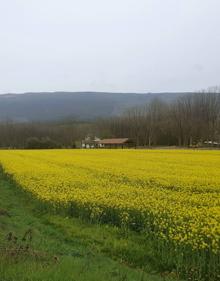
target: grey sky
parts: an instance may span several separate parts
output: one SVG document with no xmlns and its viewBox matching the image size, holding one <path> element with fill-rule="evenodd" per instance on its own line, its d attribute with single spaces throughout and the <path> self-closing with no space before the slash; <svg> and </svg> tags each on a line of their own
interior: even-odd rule
<svg viewBox="0 0 220 281">
<path fill-rule="evenodd" d="M 220 84 L 220 0 L 214 0 L 0 0 L 0 93 L 32 91 L 52 91 L 56 90 L 81 91 L 87 90 L 96 91 L 143 92 L 174 91 L 189 91 Z"/>
</svg>

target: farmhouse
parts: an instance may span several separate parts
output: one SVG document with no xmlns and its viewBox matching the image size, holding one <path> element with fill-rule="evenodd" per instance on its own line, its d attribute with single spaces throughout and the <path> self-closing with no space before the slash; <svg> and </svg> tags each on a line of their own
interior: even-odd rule
<svg viewBox="0 0 220 281">
<path fill-rule="evenodd" d="M 133 146 L 133 142 L 128 138 L 114 138 L 110 139 L 104 139 L 99 141 L 99 147 L 102 148 L 126 148 L 131 147 Z"/>
<path fill-rule="evenodd" d="M 101 140 L 100 138 L 88 136 L 83 140 L 81 142 L 81 147 L 84 148 L 88 149 L 97 148 L 126 148 L 134 146 L 134 144 L 132 140 L 128 138 L 119 138 L 103 139 Z"/>
<path fill-rule="evenodd" d="M 86 137 L 83 141 L 82 139 L 81 146 L 83 148 L 97 148 L 99 147 L 99 143 L 100 139 L 96 137 L 92 138 L 93 137 L 90 136 Z"/>
</svg>

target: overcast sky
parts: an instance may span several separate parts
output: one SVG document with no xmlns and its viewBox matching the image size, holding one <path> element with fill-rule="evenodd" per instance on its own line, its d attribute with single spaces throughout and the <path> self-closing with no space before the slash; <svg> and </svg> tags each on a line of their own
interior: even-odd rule
<svg viewBox="0 0 220 281">
<path fill-rule="evenodd" d="M 177 91 L 192 91 L 220 84 L 220 0 L 0 0 L 0 93 L 34 91 L 53 91 L 57 90 L 80 91 L 150 92 Z"/>
</svg>

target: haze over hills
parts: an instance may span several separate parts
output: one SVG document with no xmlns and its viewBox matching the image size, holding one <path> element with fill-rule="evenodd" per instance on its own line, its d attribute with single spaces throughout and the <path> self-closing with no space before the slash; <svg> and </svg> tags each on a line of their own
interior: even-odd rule
<svg viewBox="0 0 220 281">
<path fill-rule="evenodd" d="M 151 93 L 147 94 L 125 93 L 86 92 L 41 92 L 39 93 L 9 94 L 0 95 L 0 121 L 10 120 L 16 122 L 50 121 L 60 120 L 63 119 L 89 120 L 99 117 L 108 117 L 118 115 L 128 108 L 131 107 L 145 104 L 155 98 L 159 98 L 169 103 L 178 97 L 187 93 Z"/>
</svg>

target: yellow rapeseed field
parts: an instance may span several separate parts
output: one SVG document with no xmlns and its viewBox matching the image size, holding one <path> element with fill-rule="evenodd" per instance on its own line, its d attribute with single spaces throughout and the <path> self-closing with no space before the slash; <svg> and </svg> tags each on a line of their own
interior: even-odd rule
<svg viewBox="0 0 220 281">
<path fill-rule="evenodd" d="M 166 241 L 178 247 L 186 247 L 196 251 L 205 250 L 215 255 L 220 253 L 220 151 L 164 150 L 46 150 L 26 151 L 16 150 L 14 151 L 0 151 L 0 162 L 5 172 L 11 175 L 17 183 L 40 200 L 49 202 L 56 207 L 63 207 L 78 215 L 84 215 L 90 219 L 107 222 L 145 232 L 146 234 L 153 233 L 158 239 Z"/>
</svg>

